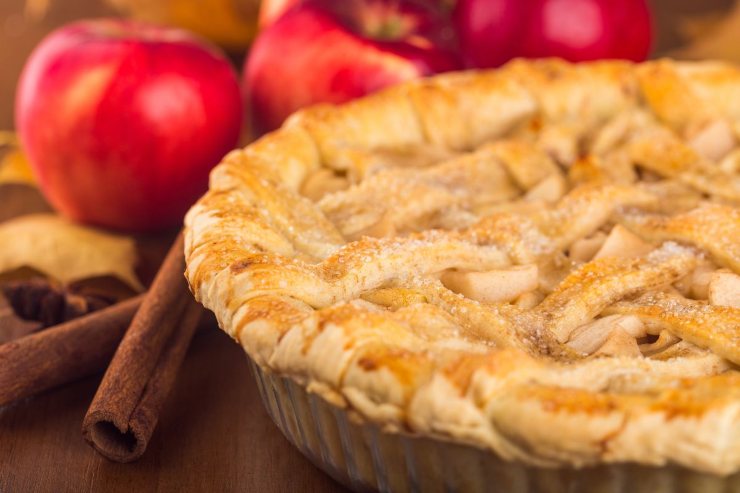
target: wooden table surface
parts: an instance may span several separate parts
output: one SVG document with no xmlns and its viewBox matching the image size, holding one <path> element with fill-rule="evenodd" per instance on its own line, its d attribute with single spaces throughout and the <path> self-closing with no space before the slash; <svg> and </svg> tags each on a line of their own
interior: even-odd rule
<svg viewBox="0 0 740 493">
<path fill-rule="evenodd" d="M 242 349 L 210 322 L 195 337 L 145 455 L 137 462 L 125 464 L 112 463 L 95 452 L 84 441 L 81 434 L 81 422 L 100 380 L 100 376 L 92 377 L 0 409 L 0 493 L 29 492 L 166 492 L 205 491 L 219 492 L 242 491 L 269 492 L 297 491 L 314 492 L 337 492 L 345 490 L 304 458 L 282 435 L 265 412 Z"/>
<path fill-rule="evenodd" d="M 211 323 L 194 340 L 145 455 L 137 462 L 130 464 L 113 464 L 97 454 L 83 440 L 80 432 L 82 419 L 100 380 L 100 376 L 92 377 L 0 409 L 0 493 L 31 492 L 88 492 L 252 491 L 263 492 L 300 491 L 333 492 L 345 490 L 317 469 L 286 441 L 265 412 L 242 350 Z M 75 0 L 51 1 L 48 15 L 34 23 L 22 17 L 25 0 L 0 0 L 0 56 L 5 68 L 0 75 L 0 130 L 12 127 L 13 96 L 19 71 L 32 48 L 46 32 L 61 24 L 80 17 L 107 15 L 112 11 L 102 0 Z M 680 14 L 729 6 L 732 0 L 652 0 L 658 28 L 656 52 L 660 53 L 679 43 L 672 19 Z M 6 188 L 0 200 L 9 216 L 16 214 L 7 207 L 13 190 Z"/>
<path fill-rule="evenodd" d="M 128 464 L 113 463 L 96 453 L 82 438 L 81 423 L 101 379 L 100 374 L 0 408 L 0 493 L 67 492 L 218 492 L 243 491 L 276 492 L 299 490 L 309 492 L 337 492 L 345 490 L 303 457 L 283 436 L 264 410 L 255 382 L 242 349 L 217 327 L 214 317 L 209 313 L 203 320 L 187 354 L 145 454 L 139 461 Z M 25 185 L 0 184 L 0 222 L 16 216 L 50 210 L 36 188 Z M 138 274 L 145 283 L 150 283 L 175 233 L 137 238 Z"/>
</svg>

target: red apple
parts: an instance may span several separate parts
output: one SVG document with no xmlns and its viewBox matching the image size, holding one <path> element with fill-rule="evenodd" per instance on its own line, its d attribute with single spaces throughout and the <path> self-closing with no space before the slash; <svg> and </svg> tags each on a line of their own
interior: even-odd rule
<svg viewBox="0 0 740 493">
<path fill-rule="evenodd" d="M 572 61 L 582 61 L 606 58 L 613 58 L 640 61 L 646 58 L 651 47 L 652 33 L 650 10 L 645 0 L 520 0 L 458 0 L 454 15 L 463 52 L 468 63 L 475 67 L 495 67 L 515 57 L 523 56 L 533 58 L 556 56 Z"/>
<path fill-rule="evenodd" d="M 292 8 L 257 36 L 245 68 L 245 87 L 254 130 L 259 133 L 276 128 L 291 113 L 304 106 L 320 102 L 340 103 L 369 93 L 398 82 L 460 67 L 452 25 L 448 18 L 433 6 L 404 0 L 347 0 L 342 2 L 305 0 Z"/>
<path fill-rule="evenodd" d="M 77 221 L 123 230 L 150 231 L 179 224 L 190 204 L 206 190 L 209 171 L 238 141 L 242 116 L 242 106 L 238 81 L 234 70 L 217 49 L 184 31 L 124 20 L 95 20 L 76 23 L 52 32 L 32 53 L 21 76 L 16 105 L 16 124 L 22 143 L 46 197 L 61 213 Z"/>
<path fill-rule="evenodd" d="M 458 0 L 453 14 L 462 51 L 468 65 L 475 67 L 496 67 L 517 56 L 521 33 L 528 12 L 531 8 L 532 0 Z"/>
</svg>

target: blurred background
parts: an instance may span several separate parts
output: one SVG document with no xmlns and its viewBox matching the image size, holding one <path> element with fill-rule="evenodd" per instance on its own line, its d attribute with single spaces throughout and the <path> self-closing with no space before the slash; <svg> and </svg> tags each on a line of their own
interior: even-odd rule
<svg viewBox="0 0 740 493">
<path fill-rule="evenodd" d="M 3 68 L 0 72 L 0 129 L 10 129 L 13 125 L 13 103 L 17 81 L 24 63 L 35 46 L 45 35 L 54 29 L 77 19 L 116 16 L 127 16 L 159 23 L 179 26 L 198 33 L 217 43 L 237 60 L 242 58 L 256 31 L 260 0 L 0 0 L 0 59 L 3 63 Z"/>
<path fill-rule="evenodd" d="M 197 32 L 211 39 L 224 48 L 236 62 L 240 63 L 255 33 L 259 0 L 1 0 L 0 5 L 0 59 L 4 63 L 0 75 L 0 130 L 13 128 L 13 102 L 19 73 L 32 49 L 46 33 L 59 26 L 76 19 L 105 16 L 130 16 L 158 22 L 177 25 Z M 650 0 L 654 18 L 656 39 L 653 45 L 652 57 L 667 55 L 685 58 L 707 58 L 740 59 L 740 9 L 734 0 Z"/>
</svg>

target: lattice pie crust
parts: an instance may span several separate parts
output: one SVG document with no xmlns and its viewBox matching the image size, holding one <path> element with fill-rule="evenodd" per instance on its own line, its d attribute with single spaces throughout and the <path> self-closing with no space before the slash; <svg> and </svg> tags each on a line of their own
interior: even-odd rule
<svg viewBox="0 0 740 493">
<path fill-rule="evenodd" d="M 187 215 L 187 277 L 198 300 L 215 312 L 221 325 L 263 369 L 289 377 L 356 417 L 389 430 L 441 438 L 488 449 L 506 460 L 537 466 L 580 466 L 627 462 L 654 465 L 674 464 L 722 476 L 740 470 L 740 74 L 738 67 L 717 63 L 680 63 L 664 60 L 637 65 L 612 61 L 574 66 L 554 59 L 536 62 L 516 61 L 496 71 L 447 74 L 408 83 L 340 107 L 321 105 L 297 113 L 279 130 L 228 156 L 212 173 L 210 190 Z"/>
</svg>

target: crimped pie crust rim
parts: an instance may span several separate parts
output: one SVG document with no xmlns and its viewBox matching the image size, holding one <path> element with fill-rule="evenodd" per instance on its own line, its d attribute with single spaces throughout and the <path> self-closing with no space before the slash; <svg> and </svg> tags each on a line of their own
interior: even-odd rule
<svg viewBox="0 0 740 493">
<path fill-rule="evenodd" d="M 675 462 L 704 471 L 725 474 L 735 471 L 740 463 L 740 449 L 724 447 L 722 456 L 711 456 L 712 450 L 689 450 L 671 449 L 672 434 L 711 429 L 713 436 L 709 440 L 722 436 L 731 441 L 737 436 L 740 405 L 736 397 L 730 396 L 730 403 L 722 402 L 723 414 L 718 427 L 708 427 L 707 422 L 714 419 L 710 409 L 703 413 L 698 425 L 694 417 L 688 420 L 672 419 L 671 429 L 660 424 L 642 432 L 663 434 L 654 444 L 654 449 L 646 452 L 634 450 L 635 440 L 619 445 L 626 449 L 611 456 L 588 450 L 572 454 L 565 452 L 562 457 L 552 456 L 552 450 L 543 456 L 536 451 L 516 450 L 505 451 L 506 445 L 491 443 L 498 439 L 487 430 L 483 433 L 461 429 L 449 415 L 433 415 L 419 427 L 428 426 L 430 432 L 440 433 L 463 442 L 493 448 L 499 455 L 535 465 L 554 466 L 568 464 L 578 466 L 603 462 L 627 460 L 656 465 Z M 257 172 L 265 171 L 267 166 L 276 166 L 276 177 L 288 188 L 296 189 L 303 176 L 317 168 L 321 160 L 332 158 L 337 149 L 315 142 L 308 145 L 297 144 L 298 152 L 291 148 L 276 149 L 303 140 L 313 140 L 315 135 L 328 132 L 332 125 L 342 125 L 343 112 L 357 110 L 358 104 L 335 108 L 325 106 L 306 111 L 295 116 L 278 132 L 257 144 L 229 155 L 213 174 L 211 196 L 220 195 L 227 202 L 241 192 L 239 179 L 231 175 L 245 162 Z M 223 251 L 223 244 L 213 249 L 202 243 L 203 232 L 223 218 L 208 216 L 209 201 L 205 198 L 188 213 L 186 254 L 188 259 L 188 278 L 196 298 L 215 311 L 220 324 L 227 332 L 235 336 L 234 320 L 240 316 L 239 295 L 244 295 L 237 279 L 240 265 L 229 260 L 233 252 Z M 288 374 L 303 382 L 310 391 L 318 392 L 330 401 L 342 406 L 356 407 L 358 401 L 365 398 L 354 390 L 334 387 L 331 378 L 315 378 L 319 375 L 331 375 L 331 370 L 321 367 L 324 361 L 302 362 L 295 365 L 290 361 L 276 362 L 271 356 L 279 340 L 272 325 L 291 325 L 295 310 L 290 299 L 272 298 L 268 294 L 261 318 L 254 318 L 254 340 L 240 340 L 247 351 L 259 364 L 279 373 Z M 387 403 L 370 400 L 362 411 L 363 418 L 376 421 L 390 429 L 404 427 L 403 419 L 410 418 L 390 408 Z M 381 107 L 380 111 L 390 111 L 391 106 L 383 99 L 408 104 L 408 99 L 404 91 L 425 91 L 434 86 L 433 82 L 413 83 L 380 94 L 371 99 Z M 614 72 L 617 79 L 632 67 L 617 61 L 578 67 L 579 71 Z M 602 396 L 585 393 L 568 402 L 578 412 L 589 414 Z M 331 232 L 320 231 L 318 239 L 308 238 L 305 247 L 321 256 L 321 243 L 332 239 Z M 671 73 L 677 65 L 667 60 L 645 64 L 637 69 L 645 72 L 666 70 Z M 262 218 L 251 216 L 247 219 L 251 234 L 269 234 Z M 525 363 L 513 352 L 503 351 L 494 358 L 513 367 Z M 551 62 L 557 69 L 572 70 L 556 61 L 530 65 L 547 79 Z M 718 380 L 717 385 L 728 385 L 734 396 L 740 387 L 736 375 Z M 448 398 L 456 394 L 443 378 L 433 384 L 440 386 L 439 395 Z M 496 77 L 502 91 L 519 90 L 518 84 Z M 468 395 L 456 402 L 464 415 L 475 396 Z M 581 438 L 560 436 L 563 441 L 593 440 L 594 434 L 585 433 Z M 290 256 L 290 246 L 280 244 L 276 246 Z M 672 110 L 668 109 L 665 118 L 680 119 Z M 236 205 L 232 210 L 220 209 L 236 215 L 242 212 Z M 457 76 L 438 76 L 440 82 Z M 563 422 L 553 418 L 549 427 Z M 690 72 L 700 65 L 685 65 Z M 563 110 L 540 108 L 543 112 Z M 347 390 L 355 392 L 348 400 Z M 440 403 L 429 402 L 431 406 L 439 407 Z M 618 86 L 615 91 L 625 91 L 624 87 Z M 305 364 L 313 364 L 316 368 L 309 369 Z M 512 112 L 527 110 L 515 107 Z M 268 190 L 273 184 L 264 185 Z"/>
</svg>

